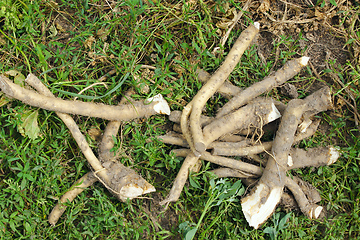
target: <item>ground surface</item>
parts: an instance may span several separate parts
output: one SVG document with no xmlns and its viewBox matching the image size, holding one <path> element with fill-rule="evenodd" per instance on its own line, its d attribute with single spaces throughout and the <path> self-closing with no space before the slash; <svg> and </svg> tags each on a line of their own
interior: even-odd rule
<svg viewBox="0 0 360 240">
<path fill-rule="evenodd" d="M 333 145 L 340 146 L 342 157 L 333 166 L 316 169 L 312 168 L 292 171 L 319 189 L 326 212 L 325 218 L 317 221 L 307 219 L 296 209 L 279 208 L 274 216 L 262 228 L 255 230 L 248 226 L 242 214 L 239 200 L 243 191 L 236 196 L 221 198 L 237 179 L 212 180 L 207 171 L 212 166 L 205 163 L 200 173 L 193 174 L 178 202 L 170 205 L 166 212 L 158 203 L 166 197 L 183 159 L 168 154 L 172 147 L 155 140 L 151 143 L 146 140 L 167 132 L 172 127 L 166 117 L 159 116 L 123 123 L 114 149 L 122 163 L 135 169 L 157 189 L 156 193 L 125 203 L 118 202 L 99 182 L 83 192 L 69 207 L 54 228 L 47 223 L 47 216 L 63 193 L 79 178 L 89 171 L 89 166 L 63 123 L 54 113 L 30 107 L 1 95 L 0 166 L 0 236 L 5 239 L 179 239 L 197 225 L 197 239 L 355 239 L 360 237 L 359 154 L 360 150 L 358 120 L 359 90 L 360 8 L 356 1 L 325 0 L 235 1 L 99 1 L 95 0 L 77 1 L 29 1 L 5 0 L 0 5 L 0 71 L 18 82 L 30 72 L 40 77 L 56 96 L 66 99 L 77 97 L 81 100 L 117 104 L 126 90 L 132 87 L 136 92 L 134 99 L 144 99 L 160 93 L 166 96 L 172 110 L 180 110 L 188 103 L 201 87 L 195 76 L 195 68 L 202 68 L 211 73 L 215 71 L 241 31 L 254 21 L 260 22 L 261 28 L 259 35 L 229 78 L 232 83 L 243 88 L 260 80 L 283 65 L 285 61 L 302 56 L 311 57 L 309 66 L 289 82 L 297 88 L 298 97 L 302 98 L 325 85 L 332 88 L 334 109 L 318 116 L 322 119 L 317 134 L 298 145 L 303 148 Z M 74 117 L 96 153 L 99 135 L 107 124 L 105 120 L 76 116 Z M 227 100 L 215 95 L 209 102 L 205 110 L 208 115 L 214 114 Z M 286 103 L 290 98 L 283 86 L 266 94 Z M 224 46 L 219 45 L 233 21 L 244 10 L 243 15 L 230 32 Z M 286 226 L 281 222 L 289 217 Z"/>
</svg>

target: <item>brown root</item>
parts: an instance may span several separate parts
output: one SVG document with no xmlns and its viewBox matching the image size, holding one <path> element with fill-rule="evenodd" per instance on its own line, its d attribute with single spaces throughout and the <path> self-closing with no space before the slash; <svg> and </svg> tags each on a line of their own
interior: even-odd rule
<svg viewBox="0 0 360 240">
<path fill-rule="evenodd" d="M 155 191 L 155 188 L 147 182 L 133 170 L 124 166 L 121 163 L 113 162 L 113 157 L 110 153 L 110 150 L 113 146 L 112 136 L 117 134 L 121 122 L 116 121 L 110 122 L 105 131 L 100 148 L 100 156 L 103 162 L 103 164 L 97 159 L 86 141 L 84 136 L 79 129 L 72 117 L 67 114 L 56 112 L 69 129 L 81 150 L 92 167 L 95 171 L 91 174 L 85 176 L 84 186 L 93 180 L 89 177 L 93 176 L 103 184 L 117 197 L 121 200 L 131 199 L 140 195 Z M 30 74 L 25 81 L 42 94 L 53 98 L 52 94 L 36 76 Z M 48 217 L 51 224 L 55 224 L 61 215 L 65 210 L 58 204 L 54 209 L 52 214 Z M 61 204 L 68 200 L 71 201 L 83 190 L 77 189 L 76 191 L 71 190 L 62 197 Z"/>
<path fill-rule="evenodd" d="M 170 109 L 166 102 L 161 95 L 155 96 L 153 101 L 148 104 L 137 102 L 130 104 L 118 106 L 113 106 L 88 102 L 64 100 L 52 96 L 39 94 L 34 91 L 23 88 L 16 84 L 12 83 L 9 79 L 2 75 L 0 77 L 0 87 L 5 94 L 9 96 L 17 99 L 29 105 L 45 109 L 62 113 L 76 114 L 85 116 L 96 117 L 110 120 L 125 121 L 141 117 L 147 117 L 158 113 L 165 114 L 170 114 Z M 29 78 L 36 77 L 31 74 L 27 77 Z"/>
<path fill-rule="evenodd" d="M 242 199 L 242 209 L 246 219 L 251 227 L 257 228 L 270 217 L 281 198 L 281 197 L 285 183 L 286 173 L 286 166 L 290 149 L 293 142 L 296 130 L 301 117 L 305 109 L 306 105 L 303 100 L 296 100 L 289 101 L 289 103 L 281 120 L 281 122 L 272 146 L 271 155 L 269 158 L 265 169 L 260 180 L 251 193 Z"/>
<path fill-rule="evenodd" d="M 318 218 L 324 207 L 314 204 L 321 200 L 320 196 L 317 190 L 310 184 L 296 177 L 291 178 L 286 176 L 285 182 L 285 186 L 291 191 L 294 198 L 290 195 L 284 192 L 282 193 L 280 201 L 284 205 L 289 208 L 295 208 L 298 206 L 303 213 L 311 219 Z M 256 183 L 255 176 L 251 174 L 237 170 L 229 168 L 220 168 L 210 171 L 219 178 L 228 177 L 235 177 L 243 179 L 244 184 L 248 186 Z M 247 217 L 250 218 L 250 216 Z"/>
<path fill-rule="evenodd" d="M 221 85 L 217 91 L 220 94 L 224 97 L 228 99 L 237 94 L 241 91 L 241 88 L 238 87 L 229 82 L 230 81 L 225 80 L 225 82 Z M 199 81 L 205 83 L 209 80 L 211 76 L 209 73 L 202 69 L 197 69 L 196 72 Z"/>
<path fill-rule="evenodd" d="M 289 177 L 287 177 L 285 181 L 286 183 L 286 187 L 291 191 L 299 206 L 304 215 L 308 216 L 311 219 L 315 219 L 319 218 L 321 211 L 322 213 L 323 207 L 320 206 L 309 202 L 309 200 L 307 199 L 305 194 L 297 183 Z"/>
<path fill-rule="evenodd" d="M 256 145 L 239 148 L 230 148 L 218 147 L 214 147 L 212 153 L 213 155 L 226 156 L 244 156 L 258 154 L 264 152 L 270 151 L 272 147 L 273 143 L 271 142 L 266 142 Z"/>
<path fill-rule="evenodd" d="M 203 132 L 205 146 L 209 144 L 223 135 L 230 132 L 243 129 L 248 128 L 248 126 L 252 126 L 260 128 L 264 125 L 280 117 L 280 114 L 271 100 L 263 99 L 262 98 L 253 101 L 253 102 L 224 117 L 216 119 L 211 123 L 204 127 Z M 230 123 L 232 124 L 225 124 Z"/>
<path fill-rule="evenodd" d="M 200 157 L 196 157 L 193 153 L 189 153 L 185 159 L 178 173 L 171 189 L 168 195 L 164 200 L 159 203 L 161 205 L 167 205 L 171 202 L 174 202 L 178 200 L 185 184 L 189 174 L 190 169 L 195 165 L 199 158 Z"/>
<path fill-rule="evenodd" d="M 71 202 L 83 191 L 97 181 L 97 179 L 92 172 L 89 172 L 86 174 L 81 178 L 77 181 L 75 183 L 61 198 L 58 203 L 53 209 L 51 213 L 49 214 L 48 219 L 49 223 L 53 226 L 55 226 L 61 216 L 65 211 L 67 207 L 64 203 Z"/>
<path fill-rule="evenodd" d="M 313 166 L 316 167 L 330 165 L 337 161 L 340 154 L 336 148 L 331 146 L 327 147 L 323 147 L 313 148 L 306 150 L 298 148 L 292 148 L 289 153 L 287 165 L 287 169 L 295 169 Z"/>
<path fill-rule="evenodd" d="M 284 66 L 273 74 L 245 89 L 235 96 L 218 111 L 217 118 L 225 115 L 242 106 L 263 93 L 284 83 L 299 73 L 302 67 L 306 66 L 309 59 L 308 57 L 303 57 L 288 61 Z"/>
<path fill-rule="evenodd" d="M 243 31 L 226 57 L 224 61 L 217 71 L 213 74 L 192 100 L 193 104 L 190 117 L 190 127 L 196 151 L 201 153 L 205 151 L 205 145 L 200 123 L 200 119 L 203 107 L 204 107 L 207 101 L 219 88 L 224 82 L 233 70 L 239 61 L 242 55 L 246 49 L 250 44 L 252 40 L 259 31 L 259 24 L 255 22 L 255 25 L 250 25 L 247 29 Z"/>
</svg>

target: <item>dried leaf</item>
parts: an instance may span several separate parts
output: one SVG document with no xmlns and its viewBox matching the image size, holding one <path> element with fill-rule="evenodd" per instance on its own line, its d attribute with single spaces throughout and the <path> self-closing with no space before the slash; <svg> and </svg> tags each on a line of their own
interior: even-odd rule
<svg viewBox="0 0 360 240">
<path fill-rule="evenodd" d="M 258 12 L 262 12 L 263 13 L 269 11 L 270 7 L 270 1 L 268 0 L 262 0 L 260 5 L 258 9 L 257 10 Z"/>
<path fill-rule="evenodd" d="M 57 28 L 53 25 L 51 25 L 49 29 L 50 35 L 49 33 L 49 38 L 54 38 L 58 33 Z"/>
<path fill-rule="evenodd" d="M 35 111 L 28 111 L 24 113 L 23 114 L 21 117 L 22 123 L 18 125 L 18 129 L 20 133 L 24 136 L 26 136 L 33 140 L 40 136 L 40 129 L 38 126 L 38 121 L 37 123 L 38 116 L 38 112 L 37 110 Z"/>
<path fill-rule="evenodd" d="M 96 41 L 95 40 L 94 36 L 90 36 L 90 37 L 86 39 L 84 44 L 85 46 L 85 48 L 87 48 L 91 49 L 92 44 Z"/>
<path fill-rule="evenodd" d="M 110 32 L 110 30 L 104 27 L 102 28 L 97 31 L 97 35 L 102 41 L 106 41 L 108 36 Z"/>
<path fill-rule="evenodd" d="M 96 128 L 92 128 L 88 130 L 88 133 L 91 139 L 97 141 L 101 140 L 102 132 L 100 129 Z"/>
</svg>

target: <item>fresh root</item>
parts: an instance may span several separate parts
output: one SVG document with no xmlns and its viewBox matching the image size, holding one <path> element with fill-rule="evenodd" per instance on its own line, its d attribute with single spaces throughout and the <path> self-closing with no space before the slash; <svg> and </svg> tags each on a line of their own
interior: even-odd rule
<svg viewBox="0 0 360 240">
<path fill-rule="evenodd" d="M 95 183 L 98 179 L 94 176 L 93 172 L 89 172 L 86 174 L 77 181 L 75 183 L 61 198 L 50 214 L 49 213 L 48 219 L 49 223 L 53 226 L 55 226 L 59 219 L 65 211 L 67 207 L 65 203 L 71 202 L 82 192 L 87 188 Z"/>
<path fill-rule="evenodd" d="M 145 194 L 156 191 L 156 190 L 153 186 L 140 176 L 137 172 L 130 168 L 125 166 L 121 163 L 117 161 L 115 155 L 110 151 L 114 146 L 114 142 L 113 137 L 117 136 L 120 126 L 120 121 L 110 121 L 107 125 L 104 132 L 99 148 L 99 158 L 101 161 L 104 168 L 108 170 L 107 174 L 109 178 L 109 182 L 105 184 L 108 184 L 113 189 L 112 193 L 119 193 L 114 195 L 122 201 L 126 201 L 128 199 L 132 199 Z"/>
<path fill-rule="evenodd" d="M 183 135 L 175 132 L 169 132 L 164 135 L 160 136 L 158 136 L 155 138 L 166 144 L 175 145 L 183 147 L 189 148 L 189 144 L 188 143 Z M 226 149 L 239 148 L 243 148 L 248 146 L 251 144 L 251 140 L 242 138 L 241 137 L 242 141 L 234 142 L 217 141 L 213 142 L 208 146 L 207 145 L 207 149 L 213 149 L 217 148 Z M 148 138 L 147 142 L 151 142 L 153 140 L 149 139 Z"/>
<path fill-rule="evenodd" d="M 254 189 L 249 195 L 242 199 L 242 209 L 246 219 L 251 227 L 257 228 L 271 216 L 280 200 L 285 183 L 286 171 L 286 167 L 289 152 L 295 137 L 295 133 L 306 106 L 303 100 L 296 99 L 290 101 L 281 120 L 281 122 L 272 146 L 271 155 L 268 160 L 266 167 L 258 183 L 254 188 Z"/>
<path fill-rule="evenodd" d="M 56 113 L 62 121 L 63 121 L 70 131 L 73 137 L 77 143 L 80 149 L 91 166 L 94 170 L 99 172 L 99 174 L 102 179 L 102 181 L 109 182 L 109 179 L 105 171 L 103 171 L 103 167 L 101 163 L 97 158 L 91 149 L 87 142 L 85 136 L 81 132 L 79 128 L 76 123 L 71 116 L 65 113 L 57 112 Z M 25 82 L 31 86 L 40 93 L 34 93 L 41 96 L 50 98 L 55 99 L 53 95 L 47 87 L 33 74 L 29 74 L 25 80 Z"/>
<path fill-rule="evenodd" d="M 218 111 L 217 118 L 225 115 L 242 106 L 263 93 L 271 89 L 279 86 L 299 73 L 302 68 L 308 64 L 309 57 L 303 57 L 288 61 L 284 66 L 273 74 L 245 89 L 235 96 Z"/>
<path fill-rule="evenodd" d="M 144 103 L 136 102 L 129 104 L 118 106 L 113 106 L 88 102 L 64 100 L 50 96 L 37 93 L 34 91 L 26 89 L 12 82 L 4 76 L 0 74 L 0 88 L 6 95 L 19 100 L 29 105 L 45 109 L 62 113 L 75 114 L 86 116 L 101 118 L 109 120 L 124 121 L 142 117 L 146 117 L 157 114 L 170 114 L 170 110 L 168 105 L 161 95 L 150 98 Z M 31 74 L 27 77 L 29 78 L 36 77 Z"/>
<path fill-rule="evenodd" d="M 264 152 L 267 152 L 271 150 L 273 143 L 271 142 L 263 142 L 265 143 L 256 144 L 256 145 L 239 148 L 218 147 L 217 146 L 213 148 L 212 153 L 213 155 L 226 156 L 245 156 L 257 154 Z"/>
<path fill-rule="evenodd" d="M 303 213 L 311 219 L 315 219 L 319 218 L 323 208 L 315 203 L 319 201 L 320 196 L 318 191 L 310 184 L 296 177 L 285 177 L 285 187 L 291 190 L 292 196 L 282 191 L 279 202 L 289 208 L 295 208 L 298 206 Z M 255 177 L 257 176 L 245 172 L 229 168 L 220 168 L 210 171 L 220 178 L 229 177 L 233 177 L 240 178 L 244 180 L 245 185 L 249 185 L 248 180 L 252 180 L 251 183 L 255 183 Z M 259 198 L 253 197 L 254 198 L 248 201 L 258 201 L 257 205 L 261 205 L 260 209 L 264 208 L 267 205 L 263 205 L 257 200 L 261 198 L 262 194 L 266 191 L 262 190 L 267 186 L 263 185 L 255 189 L 255 197 L 258 193 Z M 252 221 L 254 222 L 249 222 L 250 226 L 258 227 L 257 223 L 257 219 L 262 217 L 259 215 L 250 215 L 252 216 L 245 215 L 248 221 Z M 278 192 L 274 191 L 272 197 L 276 196 L 276 199 L 278 199 Z M 265 208 L 262 212 L 267 212 Z M 294 202 L 293 196 L 296 200 Z"/>
<path fill-rule="evenodd" d="M 303 213 L 303 214 L 307 216 L 311 219 L 318 219 L 323 209 L 323 207 L 313 203 L 310 203 L 308 199 L 305 194 L 301 188 L 294 180 L 289 177 L 287 177 L 285 181 L 286 186 L 292 193 L 298 204 L 300 209 Z"/>
<path fill-rule="evenodd" d="M 200 119 L 203 107 L 204 107 L 207 101 L 219 88 L 224 82 L 233 70 L 240 60 L 242 55 L 258 32 L 259 30 L 259 24 L 257 23 L 250 26 L 245 30 L 241 34 L 228 54 L 222 64 L 219 68 L 210 78 L 206 83 L 200 90 L 196 95 L 192 101 L 193 102 L 190 117 L 190 128 L 192 135 L 194 143 L 195 150 L 201 154 L 205 149 L 204 137 L 202 131 L 200 123 Z"/>
<path fill-rule="evenodd" d="M 159 203 L 161 205 L 165 205 L 167 206 L 170 202 L 174 202 L 178 200 L 185 184 L 189 174 L 190 169 L 195 165 L 199 158 L 200 157 L 196 157 L 192 152 L 187 155 L 178 173 L 171 189 L 168 195 L 164 200 Z"/>
<path fill-rule="evenodd" d="M 287 185 L 287 179 L 286 172 L 291 169 L 312 166 L 316 167 L 331 164 L 339 157 L 339 152 L 333 147 L 311 149 L 307 151 L 291 147 L 296 143 L 314 134 L 319 124 L 318 120 L 306 122 L 315 114 L 331 108 L 330 93 L 329 88 L 323 88 L 303 100 L 297 99 L 291 101 L 286 105 L 278 103 L 272 99 L 262 98 L 253 99 L 244 106 L 222 117 L 212 118 L 201 116 L 200 126 L 203 126 L 203 137 L 204 149 L 212 149 L 212 154 L 205 151 L 195 157 L 192 150 L 180 149 L 172 151 L 178 156 L 186 157 L 183 165 L 167 198 L 160 204 L 167 204 L 178 199 L 185 183 L 190 168 L 200 159 L 225 167 L 215 171 L 215 175 L 238 177 L 245 179 L 260 177 L 259 181 L 250 194 L 242 200 L 243 212 L 250 225 L 257 228 L 270 216 L 279 202 L 289 200 L 290 196 L 282 191 Z M 289 187 L 296 199 L 302 211 L 310 203 L 317 207 L 313 198 L 318 198 L 317 190 L 313 190 L 312 198 L 309 189 L 304 187 L 300 193 L 293 185 Z M 280 111 L 283 113 L 275 139 L 271 142 L 264 142 L 258 141 L 263 133 L 262 127 L 280 117 Z M 183 147 L 189 147 L 189 141 L 182 136 L 183 128 L 178 132 L 158 137 L 165 143 L 179 145 Z M 215 155 L 234 156 L 243 156 L 254 159 L 263 166 L 266 166 L 265 170 L 257 166 L 237 160 Z M 187 131 L 189 130 L 188 115 L 193 110 L 188 110 L 180 116 L 186 116 L 181 123 L 186 123 Z M 180 113 L 175 112 L 171 117 L 172 122 L 179 122 Z M 264 151 L 268 156 L 268 160 L 260 158 L 256 155 Z M 312 215 L 306 215 L 313 218 L 318 216 L 319 208 L 312 210 Z M 225 138 L 237 138 L 237 142 L 220 142 Z M 253 135 L 251 138 L 233 135 L 240 132 L 247 135 Z M 301 189 L 305 185 L 298 181 L 296 186 Z M 298 127 L 302 122 L 306 124 L 306 128 L 302 129 Z M 254 134 L 259 134 L 259 138 L 254 140 Z M 194 137 L 189 133 L 190 142 Z M 282 110 L 278 111 L 276 105 Z M 191 109 L 194 106 L 191 101 Z M 317 101 L 316 105 L 313 101 Z"/>
<path fill-rule="evenodd" d="M 209 144 L 213 141 L 219 138 L 223 135 L 231 132 L 237 130 L 245 129 L 249 126 L 259 127 L 260 128 L 264 125 L 270 122 L 275 120 L 281 116 L 272 101 L 266 99 L 260 98 L 255 100 L 247 105 L 228 115 L 217 119 L 212 122 L 203 128 L 203 134 L 204 138 L 203 142 L 206 144 L 204 146 Z M 225 124 L 230 123 L 232 124 Z"/>
<path fill-rule="evenodd" d="M 94 171 L 86 175 L 81 179 L 79 181 L 83 182 L 81 187 L 85 187 L 94 181 L 98 180 L 106 187 L 110 190 L 110 192 L 123 201 L 137 197 L 141 195 L 155 191 L 154 187 L 146 181 L 132 169 L 126 167 L 120 163 L 114 161 L 114 157 L 111 155 L 110 150 L 114 145 L 112 136 L 117 134 L 120 125 L 120 121 L 113 121 L 109 123 L 106 129 L 101 143 L 99 148 L 100 152 L 99 154 L 101 161 L 94 155 L 84 136 L 80 131 L 77 125 L 70 115 L 64 113 L 56 112 L 56 113 L 63 121 L 69 129 L 76 142 Z M 60 202 L 49 216 L 49 222 L 54 226 L 60 217 L 65 210 L 61 204 L 67 201 L 72 201 L 83 189 L 77 188 L 68 192 L 61 198 Z M 40 80 L 36 76 L 29 74 L 29 76 L 24 80 L 31 86 L 44 96 L 55 98 L 52 94 Z"/>
<path fill-rule="evenodd" d="M 294 169 L 302 168 L 312 166 L 314 167 L 327 166 L 334 163 L 340 155 L 336 149 L 332 147 L 325 148 L 319 147 L 320 148 L 310 149 L 307 151 L 300 149 L 292 148 L 288 157 L 292 156 L 292 160 L 293 165 L 290 166 L 286 165 L 286 171 Z M 253 177 L 260 177 L 263 173 L 264 169 L 255 165 L 247 163 L 241 161 L 226 157 L 216 156 L 206 152 L 200 156 L 200 159 L 214 163 L 218 165 L 227 167 L 237 171 L 247 172 L 249 174 L 253 174 Z M 175 149 L 170 152 L 179 157 L 186 157 L 190 153 L 190 149 Z M 296 154 L 292 155 L 293 152 L 299 153 L 298 150 L 302 151 L 303 155 Z M 262 165 L 266 166 L 267 162 L 265 160 Z"/>
<path fill-rule="evenodd" d="M 224 97 L 228 99 L 237 94 L 241 91 L 241 88 L 238 87 L 234 85 L 227 80 L 225 80 L 225 82 L 218 88 L 217 93 L 221 94 Z M 209 73 L 202 69 L 197 69 L 196 72 L 199 81 L 203 83 L 205 83 L 209 80 L 211 76 Z"/>
</svg>

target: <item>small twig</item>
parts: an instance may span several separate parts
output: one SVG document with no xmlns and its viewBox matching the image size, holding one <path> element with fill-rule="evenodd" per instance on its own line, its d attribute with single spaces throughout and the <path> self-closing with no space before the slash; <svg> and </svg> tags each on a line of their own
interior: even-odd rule
<svg viewBox="0 0 360 240">
<path fill-rule="evenodd" d="M 225 44 L 232 30 L 241 18 L 245 11 L 246 12 L 248 10 L 251 4 L 252 0 L 247 0 L 247 1 L 243 7 L 241 11 L 237 12 L 237 15 L 233 21 L 233 22 L 227 30 L 224 36 L 221 38 L 220 42 L 220 46 L 225 46 Z M 218 47 L 219 48 L 214 48 L 213 53 L 213 54 L 220 48 Z"/>
</svg>

